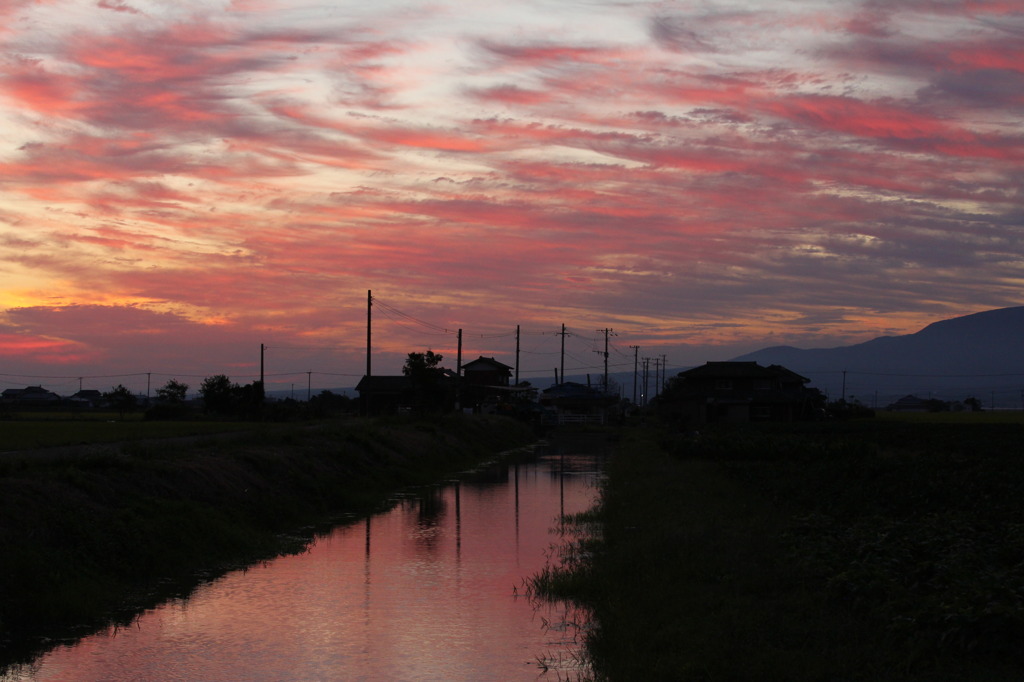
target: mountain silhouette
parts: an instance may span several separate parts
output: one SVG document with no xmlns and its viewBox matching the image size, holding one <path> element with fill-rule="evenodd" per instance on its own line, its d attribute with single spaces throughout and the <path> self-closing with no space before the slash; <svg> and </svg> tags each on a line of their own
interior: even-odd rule
<svg viewBox="0 0 1024 682">
<path fill-rule="evenodd" d="M 803 349 L 787 346 L 770 347 L 734 358 L 740 361 L 755 361 L 762 365 L 778 364 L 812 379 L 812 384 L 835 398 L 839 397 L 845 372 L 847 398 L 852 394 L 864 402 L 881 394 L 885 401 L 881 407 L 895 397 L 908 394 L 952 400 L 974 395 L 987 404 L 993 402 L 1001 407 L 1020 406 L 1024 386 L 1024 305 L 987 311 L 936 322 L 913 334 L 898 336 L 886 336 L 850 346 L 820 349 Z"/>
</svg>

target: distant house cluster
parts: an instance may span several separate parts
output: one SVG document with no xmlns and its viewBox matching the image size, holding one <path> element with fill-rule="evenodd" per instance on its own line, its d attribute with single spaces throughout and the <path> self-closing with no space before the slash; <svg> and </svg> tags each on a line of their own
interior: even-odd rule
<svg viewBox="0 0 1024 682">
<path fill-rule="evenodd" d="M 892 412 L 942 412 L 951 411 L 955 412 L 968 411 L 981 411 L 981 402 L 974 398 L 969 398 L 963 401 L 946 401 L 935 398 L 921 398 L 915 395 L 910 394 L 902 397 L 891 403 L 885 409 Z"/>
<path fill-rule="evenodd" d="M 40 406 L 53 406 L 62 405 L 74 407 L 87 407 L 91 408 L 104 406 L 105 402 L 103 395 L 100 391 L 91 389 L 83 389 L 68 397 L 63 397 L 51 391 L 40 386 L 28 386 L 24 388 L 9 388 L 0 393 L 0 404 L 23 407 Z"/>
<path fill-rule="evenodd" d="M 535 390 L 527 385 L 513 387 L 511 380 L 513 368 L 491 357 L 480 357 L 462 366 L 462 377 L 449 370 L 442 370 L 438 372 L 428 397 L 429 408 L 443 411 L 457 409 L 486 413 L 493 413 L 511 409 L 510 404 L 534 396 Z M 372 375 L 362 377 L 356 388 L 367 412 L 377 414 L 402 412 L 424 407 L 424 393 L 414 377 L 404 375 Z"/>
<path fill-rule="evenodd" d="M 416 368 L 408 366 L 402 375 L 366 375 L 357 384 L 361 411 L 367 414 L 434 413 L 455 411 L 516 416 L 550 424 L 603 424 L 618 420 L 637 407 L 621 396 L 617 387 L 611 391 L 585 383 L 563 381 L 540 391 L 527 382 L 513 383 L 513 368 L 493 357 L 478 356 L 455 372 L 432 363 Z M 668 380 L 652 402 L 660 414 L 685 425 L 771 421 L 792 421 L 814 417 L 825 405 L 821 392 L 808 387 L 808 379 L 779 365 L 761 366 L 755 361 L 711 362 L 682 372 Z M 80 408 L 113 408 L 114 395 L 85 388 L 66 398 L 40 386 L 5 389 L 0 396 L 0 405 L 27 409 L 43 407 Z M 909 395 L 891 409 L 922 410 L 931 406 Z M 137 403 L 154 410 L 169 407 L 158 398 L 155 406 L 145 398 Z M 205 395 L 206 409 L 212 409 L 212 399 Z"/>
<path fill-rule="evenodd" d="M 546 421 L 559 424 L 584 423 L 605 423 L 610 417 L 614 416 L 613 409 L 619 402 L 618 396 L 610 395 L 590 386 L 574 382 L 565 382 L 551 387 L 540 393 L 539 403 L 545 410 Z"/>
<path fill-rule="evenodd" d="M 671 380 L 656 402 L 661 412 L 688 424 L 703 424 L 721 422 L 792 421 L 814 417 L 824 406 L 821 392 L 806 386 L 810 380 L 779 365 L 763 367 L 754 362 L 709 362 L 702 366 L 681 372 Z M 487 413 L 498 413 L 528 409 L 543 422 L 555 424 L 584 423 L 606 423 L 619 417 L 629 405 L 618 395 L 578 382 L 561 382 L 539 392 L 525 384 L 516 386 L 511 383 L 512 368 L 492 357 L 481 356 L 463 366 L 461 377 L 451 371 L 439 376 L 430 407 L 439 408 L 438 401 L 445 401 L 444 408 Z M 356 388 L 366 411 L 377 414 L 410 411 L 422 408 L 413 378 L 405 375 L 363 376 Z"/>
</svg>

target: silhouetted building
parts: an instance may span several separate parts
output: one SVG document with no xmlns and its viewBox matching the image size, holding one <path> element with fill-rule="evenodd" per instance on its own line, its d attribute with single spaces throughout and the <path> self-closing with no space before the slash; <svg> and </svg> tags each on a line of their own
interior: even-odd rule
<svg viewBox="0 0 1024 682">
<path fill-rule="evenodd" d="M 809 380 L 779 365 L 761 366 L 754 362 L 708 362 L 704 365 L 679 373 L 658 400 L 660 410 L 678 415 L 687 425 L 720 422 L 791 421 L 812 416 L 821 392 L 805 387 Z"/>
<path fill-rule="evenodd" d="M 912 395 L 906 395 L 886 407 L 886 409 L 891 411 L 914 412 L 925 412 L 929 411 L 929 406 L 927 401 L 916 396 Z"/>
<path fill-rule="evenodd" d="M 463 365 L 462 369 L 465 386 L 509 386 L 513 368 L 490 357 L 479 356 L 479 358 Z"/>
<path fill-rule="evenodd" d="M 441 413 L 452 411 L 455 407 L 456 383 L 456 375 L 450 370 L 441 368 L 434 372 L 429 372 L 421 376 L 411 375 L 398 375 L 364 376 L 355 388 L 359 393 L 363 412 L 369 414 L 391 414 L 400 412 Z"/>
<path fill-rule="evenodd" d="M 381 375 L 379 376 L 363 376 L 355 388 L 359 394 L 362 405 L 362 412 L 369 414 L 389 414 L 396 413 L 408 405 L 408 398 L 412 387 L 412 383 L 409 377 L 404 375 Z"/>
<path fill-rule="evenodd" d="M 463 407 L 471 408 L 476 412 L 492 412 L 497 410 L 499 404 L 510 399 L 516 391 L 510 384 L 513 368 L 490 357 L 480 357 L 463 365 L 460 402 Z"/>
<path fill-rule="evenodd" d="M 610 418 L 612 407 L 618 403 L 618 396 L 610 395 L 586 385 L 574 382 L 565 382 L 551 387 L 541 392 L 539 398 L 541 406 L 551 411 L 554 420 L 559 424 L 576 423 L 604 423 Z"/>
<path fill-rule="evenodd" d="M 59 403 L 61 399 L 59 395 L 40 386 L 29 386 L 22 389 L 13 388 L 4 390 L 0 396 L 3 402 L 8 403 L 22 405 L 41 405 L 55 403 Z"/>
<path fill-rule="evenodd" d="M 87 407 L 94 408 L 99 407 L 105 403 L 103 395 L 99 390 L 91 389 L 84 389 L 77 392 L 67 399 L 73 405 L 81 407 Z"/>
</svg>

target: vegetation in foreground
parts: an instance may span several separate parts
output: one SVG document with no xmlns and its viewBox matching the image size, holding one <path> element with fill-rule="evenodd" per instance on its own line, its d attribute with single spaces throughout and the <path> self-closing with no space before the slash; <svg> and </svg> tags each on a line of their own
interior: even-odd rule
<svg viewBox="0 0 1024 682">
<path fill-rule="evenodd" d="M 505 418 L 450 416 L 426 422 L 400 419 L 335 421 L 316 425 L 250 425 L 251 431 L 228 440 L 201 437 L 190 441 L 139 441 L 45 457 L 27 453 L 0 455 L 0 641 L 0 666 L 28 660 L 44 643 L 83 635 L 107 624 L 129 622 L 139 610 L 170 597 L 186 594 L 202 579 L 288 551 L 300 551 L 318 529 L 348 513 L 370 512 L 399 487 L 431 482 L 446 473 L 472 466 L 494 453 L 529 442 L 534 437 L 528 426 Z"/>
<path fill-rule="evenodd" d="M 583 638 L 597 680 L 1020 680 L 1024 674 L 1024 463 L 1019 453 L 1022 424 L 871 421 L 857 423 L 749 428 L 688 436 L 625 431 L 620 455 L 612 461 L 598 509 L 575 518 L 576 536 L 563 547 L 563 564 L 536 577 L 533 588 L 543 596 L 573 599 L 589 610 L 594 626 Z"/>
<path fill-rule="evenodd" d="M 74 413 L 53 412 L 20 416 L 19 418 L 0 421 L 0 453 L 55 447 L 100 445 L 106 443 L 182 437 L 250 430 L 254 428 L 254 422 L 232 421 L 145 421 L 141 413 L 122 415 L 106 412 Z"/>
</svg>

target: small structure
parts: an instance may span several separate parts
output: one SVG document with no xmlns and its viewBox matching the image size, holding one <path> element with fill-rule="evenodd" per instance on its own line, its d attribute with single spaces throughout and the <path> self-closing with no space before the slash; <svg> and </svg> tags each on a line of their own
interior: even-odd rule
<svg viewBox="0 0 1024 682">
<path fill-rule="evenodd" d="M 105 402 L 103 395 L 99 390 L 91 389 L 84 389 L 77 392 L 68 398 L 68 402 L 77 407 L 83 407 L 96 408 L 102 406 Z"/>
<path fill-rule="evenodd" d="M 29 386 L 22 389 L 5 389 L 0 395 L 0 399 L 5 403 L 27 406 L 40 405 L 46 405 L 59 403 L 61 399 L 59 395 L 40 386 Z"/>
<path fill-rule="evenodd" d="M 513 368 L 490 357 L 481 356 L 477 359 L 462 365 L 462 373 L 460 404 L 468 408 L 472 408 L 474 412 L 494 412 L 498 405 L 509 398 L 515 391 L 510 385 Z"/>
<path fill-rule="evenodd" d="M 498 361 L 492 357 L 481 356 L 477 359 L 469 362 L 462 366 L 463 377 L 465 386 L 509 386 L 513 368 Z"/>
<path fill-rule="evenodd" d="M 402 375 L 382 375 L 378 376 L 363 376 L 355 388 L 359 394 L 362 405 L 362 412 L 366 414 L 393 414 L 399 412 L 401 408 L 408 406 L 408 396 L 412 389 L 412 382 L 408 376 Z"/>
<path fill-rule="evenodd" d="M 927 401 L 916 396 L 912 395 L 906 395 L 887 406 L 886 409 L 890 411 L 907 412 L 925 412 L 929 411 L 929 406 Z"/>
<path fill-rule="evenodd" d="M 685 423 L 696 424 L 719 422 L 790 421 L 807 417 L 814 406 L 814 397 L 821 394 L 805 386 L 810 380 L 779 365 L 761 366 L 755 362 L 708 362 L 703 365 L 679 373 L 661 397 L 662 408 L 677 413 Z"/>
<path fill-rule="evenodd" d="M 586 385 L 574 382 L 565 382 L 553 386 L 541 392 L 539 398 L 540 405 L 553 411 L 554 418 L 558 424 L 583 423 L 605 423 L 610 416 L 609 412 L 618 401 L 618 396 L 610 395 Z"/>
</svg>

